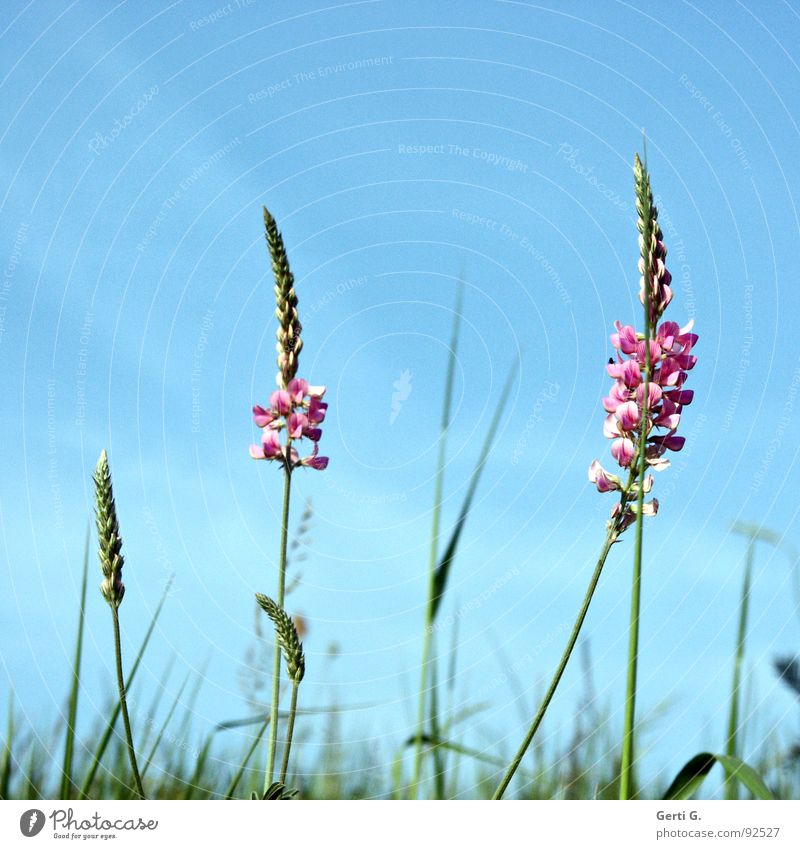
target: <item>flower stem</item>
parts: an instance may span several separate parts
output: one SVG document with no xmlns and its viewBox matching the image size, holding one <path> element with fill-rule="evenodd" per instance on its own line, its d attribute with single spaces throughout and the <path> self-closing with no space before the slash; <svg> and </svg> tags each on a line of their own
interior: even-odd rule
<svg viewBox="0 0 800 849">
<path fill-rule="evenodd" d="M 435 488 L 431 538 L 428 589 L 424 625 L 417 722 L 417 732 L 415 740 L 414 766 L 409 793 L 410 798 L 416 799 L 422 770 L 425 711 L 428 693 L 428 677 L 433 627 L 433 616 L 436 586 L 437 553 L 440 528 L 441 505 L 443 488 L 443 472 L 445 460 L 445 429 L 443 429 L 440 440 L 438 469 Z"/>
<path fill-rule="evenodd" d="M 638 479 L 634 558 L 632 585 L 625 707 L 620 776 L 620 800 L 631 799 L 633 784 L 635 708 L 637 680 L 638 652 L 641 596 L 645 476 L 647 465 L 647 439 L 649 427 L 649 387 L 652 376 L 650 341 L 651 337 L 652 251 L 651 241 L 654 235 L 652 225 L 653 213 L 646 170 L 640 197 L 643 210 L 642 245 L 643 273 L 644 345 L 645 363 L 640 420 L 640 429 L 636 462 Z"/>
<path fill-rule="evenodd" d="M 264 784 L 265 791 L 269 788 L 273 780 L 277 744 L 278 716 L 280 693 L 281 661 L 281 647 L 276 639 L 274 653 L 273 674 L 270 716 L 270 731 L 267 766 L 265 771 Z M 276 601 L 279 607 L 283 608 L 285 593 L 286 563 L 291 482 L 291 470 L 288 464 L 284 466 L 284 489 L 279 561 L 278 587 Z M 287 457 L 289 451 L 287 446 Z"/>
<path fill-rule="evenodd" d="M 745 650 L 745 645 L 749 612 L 750 590 L 755 550 L 755 538 L 751 537 L 748 543 L 742 592 L 735 658 L 726 750 L 726 754 L 733 757 L 737 757 L 737 740 L 739 724 L 739 712 L 741 681 Z M 725 787 L 725 797 L 729 800 L 738 800 L 738 783 L 734 780 L 734 776 L 726 776 Z"/>
<path fill-rule="evenodd" d="M 605 541 L 568 641 L 558 666 L 542 703 L 516 755 L 507 769 L 492 798 L 496 800 L 501 799 L 519 766 L 541 724 L 563 675 L 576 643 L 609 552 L 618 535 L 617 522 L 612 522 L 608 529 Z"/>
<path fill-rule="evenodd" d="M 447 437 L 450 421 L 450 416 L 463 298 L 463 280 L 459 284 L 453 316 L 450 351 L 446 376 L 440 427 L 440 435 L 433 503 L 427 598 L 424 624 L 416 736 L 415 740 L 414 763 L 409 795 L 412 800 L 416 798 L 422 773 L 424 726 L 429 685 L 428 680 L 436 600 L 436 579 L 440 530 Z"/>
<path fill-rule="evenodd" d="M 120 631 L 118 611 L 117 606 L 111 605 L 114 627 L 116 669 L 120 703 L 127 743 L 127 747 L 137 794 L 142 799 L 146 799 L 137 763 L 126 699 L 126 691 L 122 664 Z"/>
<path fill-rule="evenodd" d="M 287 774 L 297 708 L 297 704 L 299 685 L 298 681 L 293 681 L 287 728 L 287 734 L 284 749 L 281 769 L 279 779 L 280 783 L 285 783 Z"/>
</svg>

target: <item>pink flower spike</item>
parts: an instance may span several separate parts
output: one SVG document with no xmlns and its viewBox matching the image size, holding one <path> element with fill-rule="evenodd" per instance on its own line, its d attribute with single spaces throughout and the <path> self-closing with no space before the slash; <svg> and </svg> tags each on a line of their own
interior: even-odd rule
<svg viewBox="0 0 800 849">
<path fill-rule="evenodd" d="M 638 386 L 642 381 L 642 377 L 639 364 L 636 360 L 627 360 L 622 365 L 621 379 L 627 388 L 632 389 Z"/>
<path fill-rule="evenodd" d="M 661 360 L 662 351 L 661 347 L 656 340 L 650 339 L 650 362 L 652 366 Z M 637 359 L 642 368 L 646 364 L 645 349 L 644 341 L 642 341 L 637 344 Z"/>
<path fill-rule="evenodd" d="M 319 400 L 319 397 L 315 396 L 311 396 L 307 413 L 309 421 L 315 424 L 320 423 L 324 421 L 328 404 Z"/>
<path fill-rule="evenodd" d="M 627 401 L 619 406 L 615 413 L 616 418 L 622 431 L 631 432 L 638 426 L 641 417 L 639 408 L 635 401 Z"/>
<path fill-rule="evenodd" d="M 654 408 L 662 398 L 663 392 L 660 386 L 654 382 L 648 382 L 648 394 L 649 398 L 648 403 L 648 412 L 652 412 Z M 644 386 L 643 384 L 637 387 L 636 394 L 639 405 L 643 404 L 644 394 Z"/>
<path fill-rule="evenodd" d="M 617 439 L 612 443 L 611 450 L 612 455 L 622 467 L 628 467 L 633 459 L 635 451 L 634 444 L 631 439 L 623 437 Z"/>
<path fill-rule="evenodd" d="M 317 455 L 318 451 L 318 446 L 315 442 L 314 447 L 311 455 L 308 456 L 299 461 L 300 465 L 305 466 L 319 470 L 324 470 L 327 466 L 329 461 L 329 457 L 321 457 Z"/>
<path fill-rule="evenodd" d="M 308 419 L 306 415 L 302 413 L 292 413 L 288 418 L 288 430 L 289 436 L 293 439 L 300 438 L 303 434 L 304 429 L 308 426 Z"/>
<path fill-rule="evenodd" d="M 270 406 L 280 415 L 285 416 L 289 414 L 292 408 L 292 400 L 290 394 L 285 390 L 277 390 L 270 395 Z"/>
<path fill-rule="evenodd" d="M 692 402 L 694 395 L 694 390 L 677 390 L 667 393 L 664 399 L 668 399 L 673 403 L 682 406 L 687 406 Z"/>
<path fill-rule="evenodd" d="M 618 332 L 610 337 L 613 346 L 626 354 L 630 354 L 636 352 L 637 342 L 637 335 L 634 327 L 630 326 L 623 326 L 620 321 L 616 321 L 615 326 Z"/>
<path fill-rule="evenodd" d="M 251 445 L 249 449 L 250 456 L 254 459 L 258 460 L 265 459 L 265 455 L 264 453 L 263 446 L 257 445 Z"/>
<path fill-rule="evenodd" d="M 262 433 L 262 444 L 263 456 L 270 460 L 282 456 L 282 448 L 277 430 L 267 429 Z"/>
<path fill-rule="evenodd" d="M 612 439 L 617 438 L 620 434 L 618 423 L 614 414 L 609 414 L 604 421 L 603 435 L 607 438 Z"/>
<path fill-rule="evenodd" d="M 301 378 L 295 378 L 290 381 L 287 388 L 292 400 L 295 405 L 300 405 L 303 401 L 306 394 L 308 394 L 309 388 L 307 381 Z"/>
<path fill-rule="evenodd" d="M 258 427 L 263 428 L 267 426 L 274 421 L 276 415 L 273 410 L 266 410 L 262 407 L 258 405 L 253 406 L 254 422 Z"/>
<path fill-rule="evenodd" d="M 648 502 L 644 502 L 642 506 L 642 516 L 653 516 L 657 514 L 659 506 L 659 501 L 655 498 Z M 632 503 L 629 507 L 634 514 L 638 512 L 638 504 Z"/>
<path fill-rule="evenodd" d="M 323 385 L 319 386 L 308 386 L 307 393 L 311 398 L 321 399 L 324 395 L 326 391 L 326 386 Z"/>
<path fill-rule="evenodd" d="M 322 430 L 320 428 L 316 428 L 306 427 L 303 432 L 303 436 L 308 438 L 314 442 L 318 442 L 321 438 L 322 434 Z"/>
<path fill-rule="evenodd" d="M 684 447 L 685 441 L 685 437 L 673 435 L 668 435 L 657 440 L 668 450 L 675 451 L 675 452 L 679 451 Z"/>
<path fill-rule="evenodd" d="M 616 476 L 606 471 L 599 462 L 595 459 L 590 466 L 588 474 L 589 481 L 596 484 L 597 490 L 602 493 L 621 489 L 621 480 Z"/>
</svg>

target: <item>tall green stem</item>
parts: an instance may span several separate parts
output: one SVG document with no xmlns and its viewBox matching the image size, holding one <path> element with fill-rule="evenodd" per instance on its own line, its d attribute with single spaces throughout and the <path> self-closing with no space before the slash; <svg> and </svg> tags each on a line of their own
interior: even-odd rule
<svg viewBox="0 0 800 849">
<path fill-rule="evenodd" d="M 122 714 L 127 743 L 127 747 L 137 794 L 143 800 L 145 796 L 138 768 L 127 705 L 125 683 L 123 673 L 121 650 L 121 643 L 118 610 L 116 606 L 111 605 L 114 625 L 115 653 L 120 705 Z"/>
<path fill-rule="evenodd" d="M 287 731 L 279 780 L 281 783 L 285 783 L 287 774 L 297 709 L 297 704 L 299 685 L 298 681 L 293 681 L 292 686 L 291 699 L 287 727 Z"/>
<path fill-rule="evenodd" d="M 751 584 L 755 550 L 755 538 L 751 537 L 748 543 L 740 609 L 736 650 L 735 655 L 726 751 L 727 756 L 738 757 L 737 746 L 737 740 L 739 724 L 739 713 L 740 695 L 749 609 Z M 733 775 L 726 775 L 725 792 L 726 799 L 733 800 L 738 799 L 738 783 Z"/>
<path fill-rule="evenodd" d="M 650 353 L 650 332 L 649 311 L 646 297 L 645 302 L 646 319 L 645 326 L 645 378 L 643 384 L 643 397 L 641 415 L 641 426 L 638 449 L 638 482 L 634 559 L 632 586 L 630 624 L 624 724 L 620 782 L 620 798 L 624 800 L 631 797 L 633 784 L 635 706 L 636 697 L 641 591 L 643 539 L 643 512 L 646 465 L 646 445 L 648 418 L 649 387 L 651 370 Z"/>
<path fill-rule="evenodd" d="M 428 677 L 433 627 L 433 615 L 435 598 L 437 561 L 441 514 L 441 504 L 443 488 L 443 472 L 445 460 L 446 428 L 443 427 L 440 440 L 438 467 L 435 487 L 429 565 L 428 587 L 424 625 L 417 722 L 413 776 L 409 792 L 412 799 L 417 797 L 419 783 L 421 779 L 425 714 L 428 691 Z"/>
<path fill-rule="evenodd" d="M 90 531 L 87 525 L 84 553 L 79 620 L 72 674 L 67 723 L 60 795 L 60 799 L 70 799 L 73 790 L 72 771 L 76 731 L 77 711 L 80 686 L 80 673 L 84 630 L 88 574 L 89 548 Z"/>
<path fill-rule="evenodd" d="M 644 179 L 640 188 L 641 213 L 643 222 L 641 255 L 643 262 L 642 277 L 644 320 L 644 341 L 645 362 L 640 428 L 637 453 L 638 481 L 634 560 L 632 584 L 625 706 L 620 779 L 620 800 L 630 799 L 633 789 L 635 712 L 641 596 L 645 474 L 647 466 L 646 456 L 649 421 L 649 387 L 652 375 L 650 343 L 651 335 L 652 260 L 653 218 L 652 198 L 650 191 L 649 178 L 644 170 Z"/>
<path fill-rule="evenodd" d="M 518 768 L 537 731 L 554 696 L 575 646 L 609 552 L 618 535 L 617 523 L 611 523 L 606 536 L 605 541 L 568 641 L 558 666 L 539 709 L 517 753 L 505 773 L 492 798 L 496 800 L 501 799 Z"/>
<path fill-rule="evenodd" d="M 449 360 L 446 374 L 434 495 L 429 560 L 427 597 L 424 624 L 418 708 L 413 771 L 409 794 L 412 799 L 416 798 L 422 773 L 424 727 L 425 723 L 425 712 L 429 687 L 428 683 L 432 637 L 436 604 L 436 578 L 441 517 L 441 508 L 446 451 L 447 432 L 449 427 L 452 396 L 463 296 L 463 281 L 459 285 L 454 313 Z"/>
<path fill-rule="evenodd" d="M 273 782 L 274 769 L 277 743 L 278 721 L 278 713 L 280 693 L 280 679 L 281 649 L 277 639 L 274 648 L 273 680 L 270 715 L 270 731 L 267 766 L 264 779 L 265 792 Z M 291 470 L 287 463 L 284 467 L 284 486 L 282 520 L 280 545 L 278 587 L 276 599 L 278 606 L 282 608 L 284 604 L 286 575 L 286 564 L 291 481 Z M 288 457 L 290 449 L 291 440 L 286 449 Z"/>
</svg>

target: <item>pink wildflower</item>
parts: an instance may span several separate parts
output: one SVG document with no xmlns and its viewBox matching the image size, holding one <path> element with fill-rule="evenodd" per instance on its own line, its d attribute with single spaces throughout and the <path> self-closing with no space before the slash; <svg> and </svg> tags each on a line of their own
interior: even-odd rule
<svg viewBox="0 0 800 849">
<path fill-rule="evenodd" d="M 278 389 L 271 394 L 269 409 L 257 405 L 253 407 L 254 423 L 263 430 L 261 444 L 250 446 L 250 456 L 256 459 L 279 460 L 290 468 L 305 466 L 319 470 L 326 469 L 329 458 L 318 456 L 318 444 L 323 432 L 317 425 L 324 421 L 328 405 L 320 400 L 325 392 L 325 386 L 311 386 L 303 378 L 292 378 L 285 389 Z M 312 454 L 301 459 L 293 443 L 308 438 L 313 443 Z M 286 432 L 286 444 L 281 444 L 280 431 Z"/>
</svg>

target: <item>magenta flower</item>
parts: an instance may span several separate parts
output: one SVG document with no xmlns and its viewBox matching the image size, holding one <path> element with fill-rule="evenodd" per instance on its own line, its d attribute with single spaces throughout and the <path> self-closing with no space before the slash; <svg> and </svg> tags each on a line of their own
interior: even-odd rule
<svg viewBox="0 0 800 849">
<path fill-rule="evenodd" d="M 318 456 L 318 443 L 322 435 L 322 430 L 316 426 L 324 420 L 328 405 L 320 400 L 326 391 L 324 386 L 311 386 L 303 378 L 292 378 L 285 389 L 278 389 L 270 395 L 270 406 L 266 409 L 258 405 L 253 407 L 254 423 L 263 430 L 261 444 L 250 446 L 250 455 L 255 459 L 280 460 L 290 470 L 298 465 L 320 470 L 326 469 L 329 458 Z M 313 443 L 312 453 L 302 459 L 292 443 L 306 438 Z M 286 432 L 286 443 L 281 444 L 280 431 Z"/>
<path fill-rule="evenodd" d="M 692 352 L 699 338 L 692 331 L 692 321 L 683 328 L 671 321 L 658 322 L 672 299 L 671 278 L 665 266 L 666 250 L 655 219 L 649 273 L 645 274 L 644 260 L 640 260 L 641 286 L 640 296 L 644 303 L 646 278 L 650 281 L 649 299 L 652 333 L 647 351 L 644 334 L 618 321 L 610 338 L 617 355 L 605 366 L 614 383 L 602 403 L 606 415 L 603 427 L 604 436 L 611 441 L 611 454 L 620 467 L 628 470 L 627 482 L 605 470 L 596 459 L 589 468 L 589 479 L 600 492 L 621 491 L 621 499 L 612 512 L 612 519 L 622 531 L 635 521 L 639 488 L 637 457 L 641 440 L 645 439 L 645 461 L 653 470 L 662 470 L 670 464 L 666 453 L 682 450 L 686 439 L 676 434 L 684 407 L 692 402 L 694 393 L 683 386 L 697 359 Z M 654 499 L 642 507 L 642 515 L 655 515 L 659 503 Z M 642 485 L 644 493 L 651 491 L 653 480 L 649 475 Z"/>
</svg>

